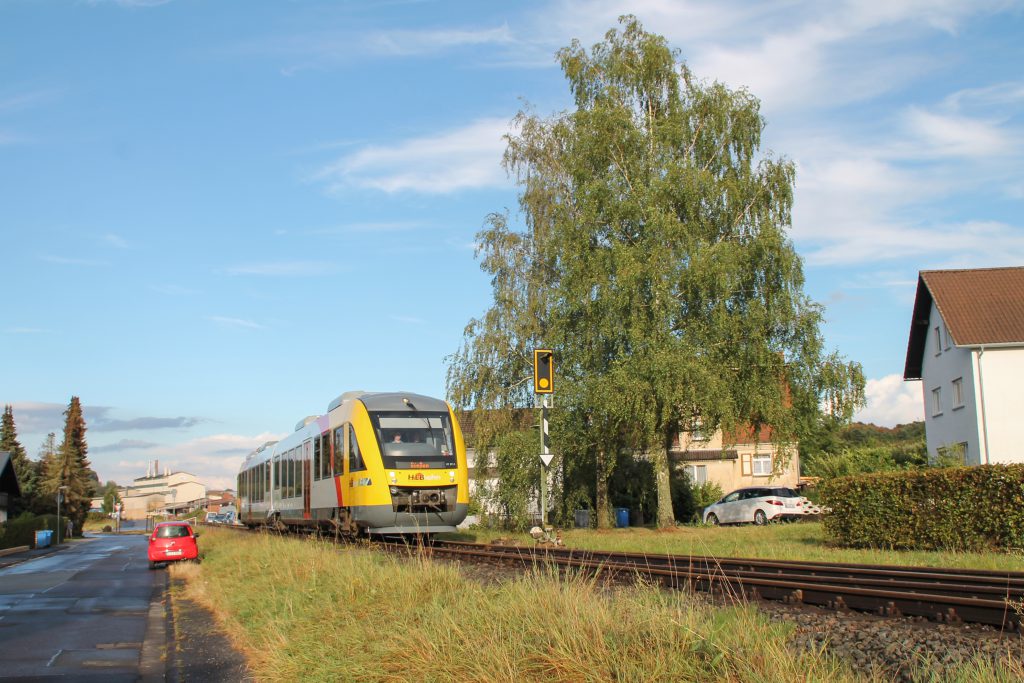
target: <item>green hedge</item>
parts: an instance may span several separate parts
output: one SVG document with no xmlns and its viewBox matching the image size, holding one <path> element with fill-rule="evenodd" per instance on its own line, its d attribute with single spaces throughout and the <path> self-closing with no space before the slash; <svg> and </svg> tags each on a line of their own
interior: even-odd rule
<svg viewBox="0 0 1024 683">
<path fill-rule="evenodd" d="M 38 516 L 25 512 L 15 518 L 11 519 L 0 525 L 0 549 L 22 546 L 35 547 L 35 531 L 47 529 L 56 530 L 57 524 L 56 515 L 44 515 Z M 55 531 L 52 541 L 54 543 L 58 542 Z M 66 518 L 62 517 L 61 520 L 63 524 Z"/>
<path fill-rule="evenodd" d="M 1011 549 L 1024 547 L 1024 465 L 987 465 L 972 467 L 942 468 L 842 477 L 823 483 L 820 488 L 822 505 L 832 509 L 823 519 L 824 529 L 831 540 L 846 546 L 902 549 L 959 550 Z"/>
</svg>

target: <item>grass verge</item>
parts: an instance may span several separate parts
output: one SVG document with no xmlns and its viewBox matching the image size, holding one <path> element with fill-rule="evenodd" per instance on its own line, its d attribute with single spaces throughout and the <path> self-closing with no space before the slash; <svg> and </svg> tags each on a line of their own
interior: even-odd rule
<svg viewBox="0 0 1024 683">
<path fill-rule="evenodd" d="M 248 660 L 250 669 L 260 681 L 550 681 L 832 681 L 881 680 L 861 677 L 824 654 L 795 654 L 786 646 L 788 627 L 770 622 L 750 606 L 713 610 L 686 595 L 642 586 L 603 591 L 587 577 L 563 578 L 543 569 L 517 579 L 488 586 L 463 577 L 456 566 L 397 558 L 376 552 L 266 535 L 239 535 L 211 529 L 203 538 L 203 564 L 171 568 L 186 581 L 186 595 L 212 610 Z M 965 681 L 984 680 L 967 671 Z"/>
</svg>

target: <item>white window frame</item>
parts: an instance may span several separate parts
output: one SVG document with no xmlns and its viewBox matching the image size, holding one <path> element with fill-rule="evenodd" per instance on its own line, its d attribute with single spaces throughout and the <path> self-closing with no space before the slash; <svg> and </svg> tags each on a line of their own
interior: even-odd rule
<svg viewBox="0 0 1024 683">
<path fill-rule="evenodd" d="M 962 377 L 952 380 L 952 408 L 955 410 L 964 407 Z"/>
<path fill-rule="evenodd" d="M 690 481 L 695 485 L 699 485 L 707 483 L 707 465 L 686 465 L 684 469 L 685 472 Z"/>
<path fill-rule="evenodd" d="M 753 476 L 771 476 L 772 472 L 772 455 L 769 453 L 754 453 L 751 460 L 752 468 L 752 472 Z M 767 464 L 767 469 L 765 472 L 765 464 Z"/>
<path fill-rule="evenodd" d="M 934 329 L 935 355 L 938 356 L 942 353 L 942 344 L 941 331 L 939 326 L 935 326 Z"/>
<path fill-rule="evenodd" d="M 944 324 L 943 328 L 944 332 L 944 339 L 945 343 L 944 348 L 946 351 L 950 350 L 951 346 L 950 334 L 949 333 L 948 326 Z"/>
<path fill-rule="evenodd" d="M 942 415 L 941 387 L 937 387 L 932 390 L 932 415 L 937 416 Z"/>
</svg>

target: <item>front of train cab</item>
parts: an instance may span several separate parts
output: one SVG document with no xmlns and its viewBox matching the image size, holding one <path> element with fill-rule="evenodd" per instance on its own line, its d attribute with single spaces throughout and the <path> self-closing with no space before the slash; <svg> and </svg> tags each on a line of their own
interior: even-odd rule
<svg viewBox="0 0 1024 683">
<path fill-rule="evenodd" d="M 353 510 L 354 516 L 361 526 L 376 534 L 429 534 L 455 531 L 457 525 L 465 519 L 468 509 L 468 473 L 463 436 L 457 420 L 446 402 L 421 395 L 396 394 L 370 394 L 359 397 L 365 406 L 380 457 L 383 478 L 380 489 L 373 487 L 387 498 L 389 504 L 367 506 Z"/>
</svg>

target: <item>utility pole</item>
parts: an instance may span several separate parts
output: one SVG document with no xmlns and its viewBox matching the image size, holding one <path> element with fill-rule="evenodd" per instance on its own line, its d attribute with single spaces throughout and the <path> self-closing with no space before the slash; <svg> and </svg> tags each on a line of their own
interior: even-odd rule
<svg viewBox="0 0 1024 683">
<path fill-rule="evenodd" d="M 553 352 L 549 349 L 536 349 L 534 353 L 534 390 L 538 397 L 540 410 L 540 428 L 541 450 L 540 457 L 542 465 L 540 487 L 541 527 L 546 533 L 547 525 L 547 491 L 548 469 L 553 457 L 549 450 L 548 421 L 547 412 L 550 407 L 553 390 L 554 371 Z"/>
</svg>

